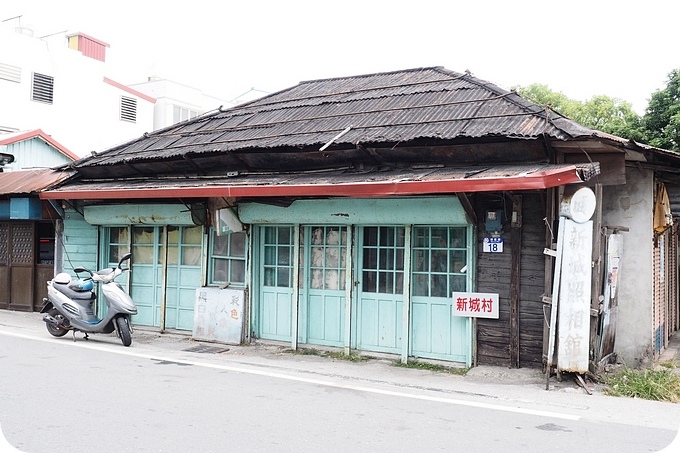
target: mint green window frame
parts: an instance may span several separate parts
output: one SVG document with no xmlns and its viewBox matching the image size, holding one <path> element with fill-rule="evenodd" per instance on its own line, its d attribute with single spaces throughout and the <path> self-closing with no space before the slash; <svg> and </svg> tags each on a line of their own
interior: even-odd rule
<svg viewBox="0 0 680 453">
<path fill-rule="evenodd" d="M 310 244 L 309 282 L 308 289 L 313 290 L 336 290 L 344 291 L 346 287 L 346 259 L 347 237 L 346 227 L 338 226 L 324 226 L 320 225 L 309 227 Z M 301 256 L 304 257 L 304 250 L 301 248 Z"/>
<path fill-rule="evenodd" d="M 231 233 L 224 235 L 217 235 L 215 229 L 211 229 L 210 233 L 209 252 L 209 271 L 208 284 L 213 285 L 246 286 L 247 253 L 248 241 L 246 232 Z"/>
<path fill-rule="evenodd" d="M 417 226 L 413 227 L 412 292 L 413 296 L 436 297 L 451 297 L 452 291 L 462 292 L 467 291 L 468 285 L 467 267 L 468 263 L 468 236 L 467 227 L 426 227 Z"/>
<path fill-rule="evenodd" d="M 405 239 L 405 228 L 400 226 L 396 227 L 386 226 L 367 226 L 363 228 L 362 275 L 362 291 L 368 293 L 393 294 L 403 294 Z"/>
<path fill-rule="evenodd" d="M 106 263 L 110 266 L 116 265 L 124 255 L 130 251 L 130 228 L 127 226 L 121 226 L 117 227 L 111 226 L 113 227 L 105 227 L 105 231 L 107 231 L 108 237 L 108 250 L 106 256 Z"/>
<path fill-rule="evenodd" d="M 262 284 L 269 287 L 292 288 L 293 286 L 292 261 L 294 244 L 293 237 L 293 228 L 289 226 L 266 226 L 264 230 L 263 253 L 263 280 Z"/>
</svg>

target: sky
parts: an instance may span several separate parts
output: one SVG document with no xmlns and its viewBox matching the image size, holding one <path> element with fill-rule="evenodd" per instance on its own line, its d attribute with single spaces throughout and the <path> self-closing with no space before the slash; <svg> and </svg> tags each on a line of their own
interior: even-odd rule
<svg viewBox="0 0 680 453">
<path fill-rule="evenodd" d="M 665 87 L 670 70 L 680 68 L 679 0 L 616 1 L 604 0 L 572 0 L 565 2 L 538 0 L 423 0 L 411 1 L 355 0 L 331 1 L 285 0 L 194 0 L 187 2 L 147 0 L 104 2 L 85 0 L 3 0 L 0 6 L 0 22 L 19 15 L 21 25 L 32 28 L 36 37 L 62 32 L 81 32 L 108 43 L 107 61 L 113 72 L 109 77 L 123 84 L 140 83 L 153 75 L 197 88 L 227 102 L 246 93 L 266 94 L 293 86 L 303 81 L 441 65 L 455 72 L 469 71 L 477 77 L 506 89 L 538 83 L 582 102 L 600 94 L 630 102 L 637 113 L 643 114 L 652 93 Z"/>
</svg>

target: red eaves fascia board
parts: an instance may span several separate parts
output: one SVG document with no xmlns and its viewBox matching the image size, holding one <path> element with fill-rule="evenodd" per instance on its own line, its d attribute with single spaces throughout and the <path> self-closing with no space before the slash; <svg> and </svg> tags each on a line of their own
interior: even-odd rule
<svg viewBox="0 0 680 453">
<path fill-rule="evenodd" d="M 40 199 L 70 199 L 77 200 L 171 198 L 248 197 L 334 196 L 339 197 L 374 197 L 465 192 L 480 192 L 522 190 L 540 190 L 584 181 L 579 176 L 575 165 L 523 175 L 515 175 L 504 177 L 455 179 L 431 181 L 403 181 L 319 184 L 297 185 L 250 185 L 195 187 L 173 187 L 136 189 L 132 188 L 80 190 L 63 189 L 54 191 L 45 191 L 40 193 Z"/>
</svg>

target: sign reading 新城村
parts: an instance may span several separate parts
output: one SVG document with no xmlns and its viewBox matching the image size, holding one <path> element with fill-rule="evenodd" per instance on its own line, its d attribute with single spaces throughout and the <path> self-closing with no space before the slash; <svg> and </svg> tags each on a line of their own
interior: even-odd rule
<svg viewBox="0 0 680 453">
<path fill-rule="evenodd" d="M 499 319 L 499 295 L 491 293 L 453 292 L 452 315 L 455 316 L 474 317 Z"/>
</svg>

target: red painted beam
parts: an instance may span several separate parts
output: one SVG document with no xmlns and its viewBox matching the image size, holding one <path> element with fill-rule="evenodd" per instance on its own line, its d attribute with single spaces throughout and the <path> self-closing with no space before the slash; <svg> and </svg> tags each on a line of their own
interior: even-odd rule
<svg viewBox="0 0 680 453">
<path fill-rule="evenodd" d="M 200 187 L 173 187 L 134 189 L 136 188 L 44 191 L 39 194 L 41 199 L 143 199 L 158 198 L 162 199 L 226 197 L 284 197 L 307 196 L 364 197 L 382 197 L 389 196 L 467 192 L 476 192 L 530 190 L 544 189 L 574 183 L 582 182 L 574 165 L 530 174 L 491 178 L 475 178 L 444 180 L 412 181 L 401 181 L 318 184 L 245 185 Z"/>
</svg>

